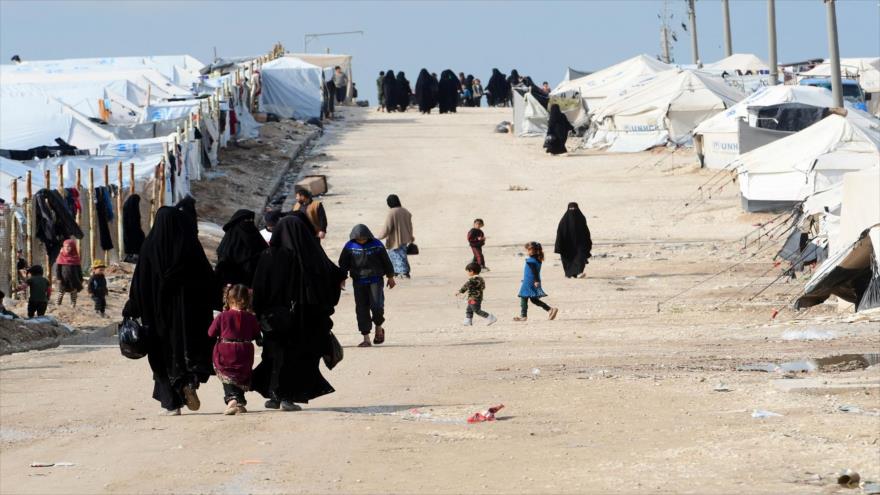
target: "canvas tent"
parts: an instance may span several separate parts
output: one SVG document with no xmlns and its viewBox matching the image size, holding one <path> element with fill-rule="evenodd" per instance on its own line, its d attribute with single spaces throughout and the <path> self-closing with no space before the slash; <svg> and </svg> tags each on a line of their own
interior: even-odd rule
<svg viewBox="0 0 880 495">
<path fill-rule="evenodd" d="M 742 92 L 725 84 L 721 78 L 698 71 L 676 69 L 660 73 L 646 81 L 630 88 L 626 93 L 604 101 L 599 109 L 592 116 L 591 135 L 585 146 L 598 148 L 607 147 L 613 152 L 635 152 L 670 143 L 682 145 L 691 141 L 693 129 L 703 121 L 720 111 L 730 107 L 745 97 Z"/>
<path fill-rule="evenodd" d="M 161 56 L 81 58 L 75 59 L 26 61 L 19 65 L 14 66 L 16 71 L 21 72 L 67 73 L 76 72 L 86 72 L 139 69 L 147 68 L 155 70 L 180 87 L 189 88 L 199 82 L 200 70 L 205 66 L 200 61 L 189 55 L 163 55 Z"/>
<path fill-rule="evenodd" d="M 855 305 L 856 311 L 880 306 L 880 168 L 874 168 L 846 174 L 843 178 L 839 232 L 830 237 L 830 256 L 813 275 L 795 304 L 798 309 L 820 304 L 833 294 Z"/>
<path fill-rule="evenodd" d="M 544 136 L 547 132 L 549 116 L 548 111 L 528 92 L 522 93 L 515 89 L 512 91 L 513 109 L 513 134 L 518 137 L 531 137 Z"/>
<path fill-rule="evenodd" d="M 284 56 L 262 65 L 261 72 L 262 90 L 260 96 L 260 109 L 265 112 L 272 113 L 284 118 L 293 118 L 303 120 L 307 120 L 311 118 L 320 118 L 323 98 L 322 83 L 322 68 L 294 57 Z"/>
<path fill-rule="evenodd" d="M 646 55 L 638 55 L 607 68 L 597 71 L 585 76 L 561 82 L 551 93 L 551 96 L 560 95 L 579 95 L 586 103 L 590 112 L 595 112 L 605 98 L 614 97 L 634 84 L 658 73 L 672 69 L 673 67 Z"/>
<path fill-rule="evenodd" d="M 328 76 L 334 67 L 339 66 L 348 78 L 347 95 L 346 102 L 351 102 L 353 93 L 353 89 L 352 56 L 341 54 L 324 54 L 302 53 L 285 54 L 285 57 L 294 57 L 319 67 L 327 71 Z"/>
<path fill-rule="evenodd" d="M 573 80 L 588 76 L 593 72 L 579 70 L 568 67 L 562 81 L 564 82 Z"/>
<path fill-rule="evenodd" d="M 754 54 L 747 54 L 737 53 L 713 63 L 704 66 L 704 70 L 708 71 L 727 72 L 731 74 L 737 73 L 744 76 L 748 71 L 754 74 L 762 74 L 769 73 L 769 66 Z"/>
<path fill-rule="evenodd" d="M 718 113 L 698 125 L 694 130 L 695 138 L 701 140 L 704 167 L 719 169 L 727 167 L 739 154 L 738 129 L 738 121 L 748 118 L 750 108 L 796 102 L 823 108 L 833 107 L 831 93 L 827 89 L 808 86 L 777 85 L 764 87 L 728 109 Z"/>
<path fill-rule="evenodd" d="M 834 114 L 799 132 L 756 149 L 739 157 L 731 164 L 737 168 L 744 209 L 748 211 L 765 211 L 782 209 L 802 201 L 814 192 L 826 190 L 842 180 L 843 175 L 848 172 L 880 167 L 880 127 L 877 120 L 861 112 L 850 111 L 846 117 Z"/>
</svg>

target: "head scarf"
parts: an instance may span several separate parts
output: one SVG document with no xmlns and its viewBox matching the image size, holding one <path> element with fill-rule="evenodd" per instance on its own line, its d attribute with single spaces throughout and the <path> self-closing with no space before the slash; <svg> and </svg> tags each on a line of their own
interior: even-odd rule
<svg viewBox="0 0 880 495">
<path fill-rule="evenodd" d="M 392 194 L 387 197 L 386 202 L 389 208 L 393 208 L 400 207 L 402 206 L 399 198 L 396 194 Z"/>
<path fill-rule="evenodd" d="M 253 274 L 258 258 L 267 245 L 254 223 L 255 213 L 249 210 L 240 209 L 233 215 L 228 223 L 223 226 L 225 234 L 217 249 L 218 262 L 215 270 L 222 283 L 233 284 L 240 283 L 250 286 L 253 279 Z"/>
<path fill-rule="evenodd" d="M 367 226 L 363 224 L 356 224 L 353 228 L 350 234 L 350 240 L 362 239 L 373 240 L 374 236 Z"/>
<path fill-rule="evenodd" d="M 292 256 L 300 274 L 299 280 L 293 282 L 297 284 L 293 293 L 295 302 L 310 304 L 328 304 L 335 305 L 339 296 L 339 283 L 343 278 L 340 270 L 327 256 L 315 237 L 314 232 L 309 224 L 296 215 L 291 215 L 281 219 L 273 230 L 269 245 L 276 249 L 280 248 L 288 251 Z"/>
<path fill-rule="evenodd" d="M 567 210 L 558 224 L 557 237 L 554 251 L 564 256 L 571 257 L 581 254 L 585 258 L 589 258 L 592 246 L 591 236 L 588 227 L 586 219 L 576 203 L 572 202 L 568 206 Z"/>
<path fill-rule="evenodd" d="M 564 117 L 558 104 L 554 104 L 550 106 L 548 125 L 555 123 Z M 576 203 L 572 203 L 569 206 L 573 204 L 577 207 Z"/>
<path fill-rule="evenodd" d="M 56 260 L 56 264 L 61 265 L 81 265 L 81 259 L 77 250 L 76 240 L 68 239 L 63 242 L 63 246 Z M 65 253 L 64 247 L 70 247 L 73 251 L 68 254 Z"/>
<path fill-rule="evenodd" d="M 186 219 L 190 222 L 193 229 L 198 233 L 198 217 L 196 207 L 196 200 L 192 195 L 187 195 L 176 204 L 175 208 L 184 213 Z"/>
</svg>

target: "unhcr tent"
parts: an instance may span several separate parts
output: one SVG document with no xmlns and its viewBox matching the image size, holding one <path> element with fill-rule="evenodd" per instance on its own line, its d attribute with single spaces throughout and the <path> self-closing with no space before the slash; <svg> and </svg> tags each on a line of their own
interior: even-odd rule
<svg viewBox="0 0 880 495">
<path fill-rule="evenodd" d="M 272 113 L 284 118 L 293 118 L 303 120 L 321 117 L 322 101 L 322 68 L 294 57 L 284 56 L 262 65 L 261 72 L 262 91 L 260 95 L 260 109 L 265 112 Z"/>
<path fill-rule="evenodd" d="M 737 167 L 743 205 L 747 211 L 764 211 L 785 208 L 802 201 L 814 192 L 822 191 L 841 181 L 844 173 L 880 167 L 880 121 L 860 112 L 848 112 L 847 117 L 831 115 L 804 130 L 741 155 L 732 165 Z"/>
<path fill-rule="evenodd" d="M 830 90 L 822 88 L 807 86 L 779 85 L 764 87 L 733 106 L 700 123 L 694 130 L 695 137 L 702 140 L 703 163 L 706 168 L 723 169 L 739 156 L 738 121 L 749 118 L 749 108 L 797 102 L 817 107 L 828 108 L 833 106 Z"/>
<path fill-rule="evenodd" d="M 586 143 L 587 147 L 608 147 L 611 152 L 635 152 L 670 143 L 681 145 L 690 142 L 693 129 L 703 121 L 720 111 L 730 107 L 746 97 L 742 92 L 725 84 L 721 78 L 698 71 L 674 69 L 661 73 L 643 83 L 630 88 L 626 93 L 604 101 L 599 109 L 592 116 L 592 135 Z"/>
<path fill-rule="evenodd" d="M 710 71 L 727 72 L 731 74 L 737 73 L 744 76 L 748 71 L 754 74 L 764 74 L 769 73 L 769 66 L 754 54 L 739 54 L 733 54 L 725 58 L 713 63 L 704 66 L 705 70 Z"/>
<path fill-rule="evenodd" d="M 551 96 L 560 95 L 570 95 L 578 94 L 587 104 L 590 112 L 595 112 L 604 99 L 615 96 L 634 84 L 658 73 L 672 69 L 673 67 L 646 55 L 639 55 L 612 66 L 579 78 L 563 81 L 551 92 Z"/>
<path fill-rule="evenodd" d="M 880 168 L 875 168 L 846 174 L 843 179 L 840 222 L 839 232 L 830 238 L 830 257 L 820 266 L 806 286 L 803 294 L 795 303 L 796 308 L 809 307 L 821 303 L 833 294 L 855 305 L 856 311 L 880 306 Z"/>
<path fill-rule="evenodd" d="M 181 87 L 188 88 L 199 82 L 200 71 L 205 65 L 190 55 L 166 55 L 162 56 L 81 58 L 75 59 L 26 61 L 19 65 L 13 66 L 17 72 L 34 72 L 57 73 L 87 72 L 138 69 L 148 68 L 156 70 L 166 78 Z"/>
<path fill-rule="evenodd" d="M 565 75 L 562 81 L 564 82 L 573 80 L 588 76 L 593 72 L 579 70 L 568 67 L 566 71 Z"/>
</svg>

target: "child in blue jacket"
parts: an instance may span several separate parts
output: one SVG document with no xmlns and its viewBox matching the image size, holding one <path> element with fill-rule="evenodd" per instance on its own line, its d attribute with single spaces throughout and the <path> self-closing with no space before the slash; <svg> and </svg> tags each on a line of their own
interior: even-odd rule
<svg viewBox="0 0 880 495">
<path fill-rule="evenodd" d="M 371 347 L 370 333 L 374 324 L 376 333 L 372 344 L 382 344 L 385 339 L 385 331 L 382 325 L 385 321 L 384 312 L 384 295 L 383 284 L 385 276 L 389 290 L 395 286 L 394 271 L 391 261 L 383 243 L 377 239 L 365 225 L 357 224 L 351 232 L 350 240 L 344 247 L 339 259 L 339 266 L 345 274 L 349 274 L 353 280 L 353 286 L 358 327 L 364 339 L 358 347 Z"/>
<path fill-rule="evenodd" d="M 547 296 L 542 287 L 540 272 L 544 256 L 542 245 L 540 243 L 532 241 L 525 245 L 525 249 L 528 257 L 525 262 L 523 278 L 519 293 L 521 308 L 521 313 L 519 317 L 514 317 L 514 321 L 527 321 L 529 300 L 533 304 L 543 309 L 548 312 L 549 319 L 552 320 L 557 316 L 558 308 L 551 307 L 539 299 Z"/>
</svg>

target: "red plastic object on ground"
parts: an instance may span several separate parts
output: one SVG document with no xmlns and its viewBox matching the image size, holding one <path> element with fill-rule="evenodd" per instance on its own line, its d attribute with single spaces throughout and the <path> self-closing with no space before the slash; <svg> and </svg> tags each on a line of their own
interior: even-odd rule
<svg viewBox="0 0 880 495">
<path fill-rule="evenodd" d="M 504 404 L 499 404 L 499 405 L 491 407 L 487 410 L 482 412 L 478 412 L 469 417 L 467 420 L 468 423 L 477 423 L 489 421 L 495 421 L 495 416 L 497 412 L 504 408 Z"/>
</svg>

